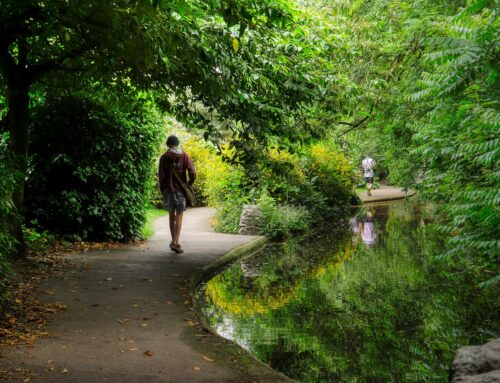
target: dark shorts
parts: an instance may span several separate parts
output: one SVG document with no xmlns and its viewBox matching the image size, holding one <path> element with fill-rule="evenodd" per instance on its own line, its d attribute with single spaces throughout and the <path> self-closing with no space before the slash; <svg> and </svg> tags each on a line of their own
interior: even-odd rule
<svg viewBox="0 0 500 383">
<path fill-rule="evenodd" d="M 373 184 L 374 177 L 364 177 L 366 183 L 370 183 Z"/>
<path fill-rule="evenodd" d="M 182 192 L 171 192 L 165 191 L 163 197 L 163 204 L 164 208 L 170 212 L 174 212 L 174 211 L 178 213 L 186 211 L 186 198 Z"/>
</svg>

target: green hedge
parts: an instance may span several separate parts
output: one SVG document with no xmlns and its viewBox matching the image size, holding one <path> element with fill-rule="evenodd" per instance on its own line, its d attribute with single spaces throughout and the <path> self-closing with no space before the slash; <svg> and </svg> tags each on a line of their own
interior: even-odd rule
<svg viewBox="0 0 500 383">
<path fill-rule="evenodd" d="M 10 269 L 9 257 L 15 246 L 15 240 L 10 233 L 10 226 L 11 220 L 15 218 L 14 206 L 11 199 L 11 195 L 14 184 L 14 176 L 12 172 L 8 167 L 7 145 L 8 141 L 8 133 L 4 133 L 0 135 L 0 307 L 1 305 L 1 299 L 4 293 L 4 287 L 3 283 Z"/>
<path fill-rule="evenodd" d="M 28 219 L 36 219 L 41 227 L 61 236 L 73 240 L 109 240 L 128 241 L 140 237 L 145 217 L 145 207 L 151 188 L 153 171 L 152 162 L 161 137 L 162 119 L 151 109 L 127 114 L 117 111 L 108 110 L 102 105 L 87 99 L 72 97 L 50 98 L 34 112 L 30 146 L 31 166 L 26 188 L 26 203 Z"/>
</svg>

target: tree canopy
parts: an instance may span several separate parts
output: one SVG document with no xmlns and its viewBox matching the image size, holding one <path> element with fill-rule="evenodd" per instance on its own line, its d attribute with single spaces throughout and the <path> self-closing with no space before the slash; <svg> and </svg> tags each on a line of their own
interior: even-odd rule
<svg viewBox="0 0 500 383">
<path fill-rule="evenodd" d="M 172 115 L 208 141 L 225 160 L 241 167 L 248 191 L 259 184 L 263 174 L 285 174 L 291 165 L 276 160 L 276 152 L 290 155 L 297 164 L 310 153 L 310 146 L 326 138 L 356 164 L 364 153 L 371 152 L 391 182 L 421 190 L 423 195 L 446 205 L 440 230 L 451 238 L 449 255 L 473 253 L 485 262 L 480 266 L 490 270 L 498 267 L 498 170 L 499 155 L 498 126 L 498 0 L 443 1 L 348 0 L 174 0 L 58 1 L 2 0 L 0 10 L 0 114 L 2 131 L 9 132 L 11 173 L 28 174 L 30 119 L 37 107 L 55 95 L 83 97 L 124 113 L 139 113 L 144 107 Z M 13 177 L 13 203 L 23 215 L 24 177 Z M 305 180 L 313 185 L 317 178 L 306 172 Z M 19 221 L 14 231 L 21 242 Z M 272 188 L 278 201 L 280 188 Z"/>
</svg>

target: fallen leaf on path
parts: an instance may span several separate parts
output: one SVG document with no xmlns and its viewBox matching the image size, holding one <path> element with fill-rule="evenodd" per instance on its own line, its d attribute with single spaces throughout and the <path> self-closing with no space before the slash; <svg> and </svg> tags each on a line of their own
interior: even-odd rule
<svg viewBox="0 0 500 383">
<path fill-rule="evenodd" d="M 105 278 L 105 281 L 112 281 L 112 277 L 107 277 L 109 278 Z"/>
<path fill-rule="evenodd" d="M 203 359 L 208 362 L 214 362 L 215 360 L 208 357 L 204 355 L 203 354 Z"/>
<path fill-rule="evenodd" d="M 136 347 L 132 347 L 134 348 L 129 348 L 128 351 L 136 351 L 139 349 Z"/>
<path fill-rule="evenodd" d="M 70 372 L 69 371 L 67 368 L 64 368 L 62 371 L 62 373 L 66 374 Z"/>
<path fill-rule="evenodd" d="M 118 319 L 117 322 L 123 325 L 124 325 L 131 320 L 129 319 Z"/>
<path fill-rule="evenodd" d="M 171 305 L 175 303 L 171 301 L 167 301 L 163 303 L 167 304 Z"/>
<path fill-rule="evenodd" d="M 139 326 L 141 327 L 146 327 L 149 325 L 146 323 L 144 323 Z"/>
<path fill-rule="evenodd" d="M 200 367 L 197 366 L 193 366 L 193 371 L 200 371 Z"/>
<path fill-rule="evenodd" d="M 188 320 L 184 319 L 184 320 L 188 326 L 193 327 L 197 326 L 197 323 L 191 320 Z"/>
<path fill-rule="evenodd" d="M 150 351 L 145 351 L 144 354 L 151 357 L 152 355 L 153 357 L 153 353 Z"/>
</svg>

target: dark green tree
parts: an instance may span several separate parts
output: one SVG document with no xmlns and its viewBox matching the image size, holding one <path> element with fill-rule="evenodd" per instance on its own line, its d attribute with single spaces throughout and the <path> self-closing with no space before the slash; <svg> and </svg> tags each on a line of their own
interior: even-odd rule
<svg viewBox="0 0 500 383">
<path fill-rule="evenodd" d="M 229 143 L 244 149 L 243 141 L 252 137 L 264 142 L 267 135 L 279 135 L 294 125 L 289 112 L 312 94 L 300 90 L 312 87 L 308 79 L 293 71 L 294 65 L 301 60 L 293 44 L 287 44 L 286 35 L 272 33 L 274 27 L 286 27 L 291 17 L 285 1 L 256 1 L 144 1 L 122 0 L 110 2 L 73 0 L 64 2 L 57 1 L 9 0 L 2 2 L 0 17 L 0 78 L 7 102 L 7 128 L 10 133 L 10 146 L 15 159 L 11 167 L 22 174 L 26 174 L 28 149 L 30 93 L 36 87 L 50 89 L 56 84 L 61 85 L 61 78 L 69 78 L 73 85 L 101 83 L 101 87 L 110 86 L 114 89 L 131 84 L 138 89 L 154 89 L 162 91 L 164 104 L 175 102 L 177 112 L 198 123 L 204 120 L 207 137 L 221 126 L 211 117 L 215 114 L 229 123 L 233 136 Z M 16 184 L 12 199 L 18 211 L 23 214 L 24 178 Z M 22 254 L 24 249 L 21 226 L 17 223 L 15 232 L 19 245 L 18 253 Z M 276 53 L 281 55 L 276 63 L 271 59 Z M 243 157 L 249 164 L 255 157 Z M 216 133 L 212 139 L 221 139 Z"/>
<path fill-rule="evenodd" d="M 12 165 L 14 170 L 26 175 L 28 147 L 30 89 L 42 80 L 57 76 L 62 72 L 71 73 L 76 77 L 84 73 L 110 81 L 114 78 L 130 79 L 142 84 L 146 82 L 148 68 L 155 64 L 154 44 L 145 25 L 141 22 L 148 11 L 155 11 L 150 5 L 126 1 L 109 2 L 93 1 L 72 1 L 68 2 L 50 1 L 42 3 L 28 0 L 14 1 L 2 1 L 0 17 L 0 71 L 8 107 L 7 126 L 10 136 L 10 147 L 14 157 Z M 17 182 L 12 199 L 19 213 L 23 214 L 24 188 L 24 177 Z M 23 254 L 25 250 L 21 227 L 18 222 L 14 231 L 18 244 L 18 253 Z"/>
</svg>

